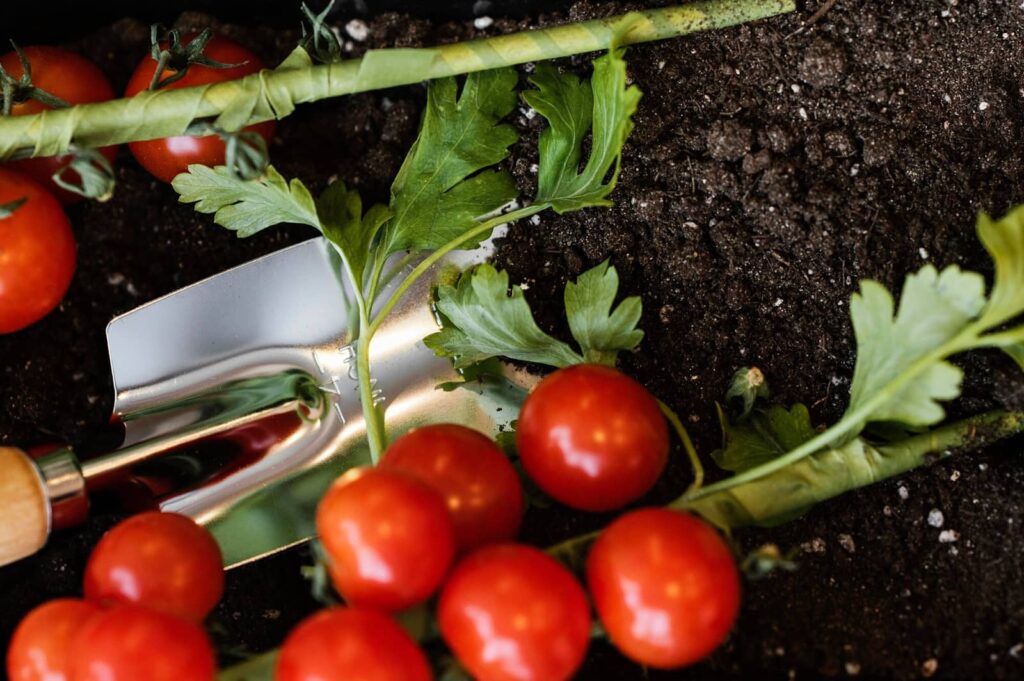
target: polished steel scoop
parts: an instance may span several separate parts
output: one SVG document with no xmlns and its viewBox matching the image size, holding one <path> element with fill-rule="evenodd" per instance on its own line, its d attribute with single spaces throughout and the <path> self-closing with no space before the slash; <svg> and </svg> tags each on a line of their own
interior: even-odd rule
<svg viewBox="0 0 1024 681">
<path fill-rule="evenodd" d="M 82 520 L 92 494 L 132 499 L 191 516 L 214 532 L 229 568 L 313 537 L 315 506 L 330 483 L 344 470 L 368 461 L 346 305 L 350 292 L 334 249 L 320 237 L 261 258 L 160 298 L 113 320 L 106 329 L 115 391 L 114 417 L 125 425 L 125 443 L 113 452 L 80 462 L 69 449 L 60 449 L 34 462 L 46 513 L 46 531 Z M 509 383 L 438 391 L 437 384 L 459 379 L 448 361 L 435 356 L 420 340 L 438 329 L 430 305 L 431 272 L 412 285 L 372 340 L 370 354 L 375 392 L 387 404 L 386 423 L 391 435 L 428 422 L 456 422 L 493 434 L 517 414 L 517 389 Z M 465 266 L 482 261 L 491 251 L 489 242 L 477 250 L 452 253 L 436 267 Z M 4 551 L 4 533 L 0 531 L 0 565 L 20 557 Z M 525 386 L 529 379 L 521 375 L 512 378 Z"/>
</svg>

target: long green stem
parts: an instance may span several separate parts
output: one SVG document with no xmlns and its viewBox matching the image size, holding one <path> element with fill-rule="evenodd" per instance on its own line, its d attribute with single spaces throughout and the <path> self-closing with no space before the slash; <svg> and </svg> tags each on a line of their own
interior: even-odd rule
<svg viewBox="0 0 1024 681">
<path fill-rule="evenodd" d="M 703 486 L 704 476 L 704 470 L 698 454 L 688 432 L 676 413 L 662 401 L 658 400 L 659 409 L 674 428 L 686 452 L 690 462 L 694 478 L 687 491 L 691 492 L 699 489 Z"/>
<path fill-rule="evenodd" d="M 187 88 L 142 92 L 134 97 L 0 119 L 0 159 L 27 156 L 53 156 L 64 152 L 70 144 L 97 147 L 184 134 L 193 120 L 217 118 L 222 128 L 232 131 L 253 123 L 289 115 L 297 105 L 336 96 L 417 83 L 421 81 L 500 67 L 605 50 L 615 40 L 624 45 L 664 39 L 698 31 L 726 27 L 795 10 L 794 0 L 709 0 L 682 6 L 653 9 L 637 13 L 624 35 L 617 36 L 616 27 L 623 17 L 613 17 L 430 48 L 369 51 L 363 58 L 322 65 L 310 65 L 309 59 L 289 60 L 281 68 L 254 74 L 238 80 Z"/>
</svg>

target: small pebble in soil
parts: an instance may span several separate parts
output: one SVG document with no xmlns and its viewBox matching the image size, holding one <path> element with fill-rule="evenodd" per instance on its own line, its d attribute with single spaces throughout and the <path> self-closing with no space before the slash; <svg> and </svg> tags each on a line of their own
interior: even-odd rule
<svg viewBox="0 0 1024 681">
<path fill-rule="evenodd" d="M 861 665 L 856 662 L 845 662 L 845 670 L 848 676 L 856 676 L 860 673 L 861 669 Z"/>
<path fill-rule="evenodd" d="M 856 549 L 855 542 L 851 535 L 843 533 L 839 535 L 838 539 L 839 543 L 843 549 L 850 553 L 854 553 Z"/>
<path fill-rule="evenodd" d="M 821 537 L 816 537 L 808 542 L 801 543 L 801 550 L 805 553 L 826 553 L 826 543 Z"/>
<path fill-rule="evenodd" d="M 938 668 L 939 664 L 937 658 L 930 658 L 923 663 L 921 667 L 921 673 L 924 678 L 929 678 L 934 675 Z"/>
<path fill-rule="evenodd" d="M 1009 655 L 1015 658 L 1019 659 L 1024 657 L 1024 641 L 1013 646 L 1009 650 Z"/>
<path fill-rule="evenodd" d="M 909 491 L 906 486 L 900 485 L 898 491 L 899 497 L 903 500 L 907 500 L 909 497 Z"/>
<path fill-rule="evenodd" d="M 960 479 L 961 473 L 957 470 L 953 470 L 951 474 L 949 479 L 954 482 Z"/>
<path fill-rule="evenodd" d="M 955 530 L 943 530 L 939 535 L 938 539 L 940 543 L 951 543 L 955 542 L 959 540 L 960 536 L 959 532 Z"/>
<path fill-rule="evenodd" d="M 365 41 L 369 35 L 369 28 L 365 22 L 359 19 L 353 19 L 346 24 L 345 27 L 346 32 L 356 41 Z"/>
<path fill-rule="evenodd" d="M 482 16 L 475 19 L 473 23 L 475 28 L 479 30 L 485 29 L 493 25 L 494 21 L 491 17 L 487 16 Z"/>
<path fill-rule="evenodd" d="M 934 508 L 929 511 L 927 518 L 927 524 L 935 528 L 941 528 L 944 522 L 944 517 L 942 511 L 936 508 Z"/>
</svg>

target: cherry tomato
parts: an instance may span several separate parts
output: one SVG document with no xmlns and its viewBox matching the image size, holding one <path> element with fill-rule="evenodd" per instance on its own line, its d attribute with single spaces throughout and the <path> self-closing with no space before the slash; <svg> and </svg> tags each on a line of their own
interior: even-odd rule
<svg viewBox="0 0 1024 681">
<path fill-rule="evenodd" d="M 589 589 L 599 616 L 612 642 L 627 656 L 644 665 L 668 669 L 690 664 L 706 656 L 725 639 L 735 620 L 739 606 L 739 578 L 732 554 L 716 531 L 691 515 L 666 509 L 642 509 L 622 515 L 599 536 L 588 557 L 586 570 Z"/>
<path fill-rule="evenodd" d="M 158 179 L 169 182 L 177 175 L 186 171 L 189 164 L 200 164 L 208 166 L 224 165 L 225 159 L 225 144 L 215 135 L 201 137 L 181 136 L 129 143 L 129 148 L 139 163 Z M 194 64 L 188 67 L 187 75 L 162 87 L 161 90 L 183 88 L 238 79 L 264 69 L 264 63 L 250 50 L 226 38 L 214 35 L 208 42 L 204 54 L 211 59 L 226 64 L 239 64 L 228 68 L 220 69 Z M 131 97 L 148 89 L 158 63 L 148 55 L 134 72 L 126 88 L 125 97 Z M 259 134 L 269 143 L 275 127 L 275 121 L 268 121 L 245 128 Z M 181 43 L 188 44 L 196 34 L 184 34 Z M 175 73 L 171 68 L 161 73 L 161 79 Z"/>
<path fill-rule="evenodd" d="M 591 627 L 589 609 L 584 591 L 570 572 L 558 562 L 538 549 L 518 544 L 499 544 L 485 547 L 471 554 L 456 566 L 441 593 L 438 609 L 438 622 L 442 636 L 468 671 L 482 681 L 556 681 L 569 678 L 583 661 L 589 643 Z"/>
<path fill-rule="evenodd" d="M 518 532 L 523 512 L 523 493 L 516 471 L 494 441 L 477 431 L 456 424 L 437 424 L 411 430 L 390 445 L 380 460 L 380 467 L 404 471 L 428 484 L 444 497 L 453 520 L 458 551 L 465 552 L 484 544 L 515 539 Z"/>
<path fill-rule="evenodd" d="M 555 372 L 540 382 L 524 402 L 517 427 L 517 446 L 526 472 L 548 495 L 569 506 L 586 511 L 606 511 L 621 507 L 639 498 L 653 486 L 666 464 L 669 445 L 667 426 L 656 401 L 640 384 L 616 370 L 602 366 L 585 364 L 568 367 Z"/>
<path fill-rule="evenodd" d="M 166 612 L 200 623 L 215 606 L 223 594 L 224 574 L 220 549 L 208 531 L 184 515 L 151 511 L 130 517 L 107 532 L 94 549 L 87 563 L 84 582 L 86 598 L 99 603 L 131 603 Z"/>
<path fill-rule="evenodd" d="M 7 673 L 9 681 L 70 681 L 70 667 L 69 646 L 84 624 L 101 610 L 98 605 L 77 599 L 57 599 L 43 604 L 30 612 L 20 623 L 14 633 L 7 652 Z"/>
<path fill-rule="evenodd" d="M 425 600 L 438 588 L 451 562 L 455 548 L 453 525 L 443 499 L 426 484 L 407 474 L 391 470 L 364 468 L 349 471 L 330 488 L 319 504 L 316 519 L 318 533 L 330 559 L 330 572 L 334 585 L 350 605 L 389 611 L 402 610 Z"/>
<path fill-rule="evenodd" d="M 205 633 L 198 625 L 173 615 L 137 606 L 117 606 L 101 613 L 90 619 L 73 642 L 71 650 L 71 681 L 213 681 L 216 671 L 216 664 L 213 650 Z"/>
<path fill-rule="evenodd" d="M 114 92 L 108 80 L 99 68 L 86 58 L 74 52 L 60 48 L 47 46 L 29 46 L 22 49 L 29 62 L 32 82 L 35 87 L 63 100 L 71 105 L 100 102 L 113 99 Z M 63 203 L 68 204 L 79 201 L 83 197 L 58 187 L 52 180 L 52 176 L 70 161 L 70 156 L 65 156 L 25 159 L 9 163 L 10 167 L 30 177 L 41 184 Z M 38 113 L 53 108 L 33 98 L 12 105 L 11 115 L 16 116 Z M 0 65 L 15 79 L 20 79 L 24 71 L 18 55 L 14 50 L 0 57 Z M 116 145 L 99 150 L 108 161 L 113 162 L 117 151 Z M 69 171 L 64 179 L 73 183 L 78 180 L 77 173 Z"/>
<path fill-rule="evenodd" d="M 26 201 L 6 218 L 0 218 L 0 334 L 17 331 L 41 319 L 59 304 L 70 284 L 76 263 L 76 247 L 69 220 L 57 200 L 33 180 L 0 167 L 0 207 L 22 199 Z"/>
<path fill-rule="evenodd" d="M 429 681 L 432 676 L 426 657 L 416 644 L 402 628 L 385 615 L 375 611 L 339 607 L 319 612 L 300 623 L 286 638 L 278 659 L 274 679 L 278 681 L 349 681 L 356 678 L 362 681 Z"/>
</svg>

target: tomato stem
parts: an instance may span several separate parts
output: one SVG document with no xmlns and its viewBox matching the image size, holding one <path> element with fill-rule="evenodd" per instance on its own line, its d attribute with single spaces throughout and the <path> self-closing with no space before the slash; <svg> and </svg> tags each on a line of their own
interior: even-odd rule
<svg viewBox="0 0 1024 681">
<path fill-rule="evenodd" d="M 206 28 L 186 44 L 181 43 L 180 33 L 175 29 L 168 30 L 163 40 L 158 37 L 162 27 L 159 23 L 151 25 L 151 56 L 158 63 L 148 88 L 149 91 L 156 91 L 185 77 L 193 64 L 216 69 L 226 69 L 241 66 L 244 63 L 228 64 L 211 59 L 203 53 L 213 34 L 211 29 Z M 161 78 L 167 69 L 172 71 L 171 75 Z M 162 41 L 168 44 L 166 48 L 161 46 Z"/>
<path fill-rule="evenodd" d="M 686 452 L 690 462 L 693 474 L 693 481 L 685 493 L 691 493 L 701 488 L 704 480 L 704 469 L 694 445 L 683 423 L 674 411 L 659 399 L 657 400 L 659 408 L 665 417 L 673 427 Z"/>
<path fill-rule="evenodd" d="M 291 60 L 282 68 L 256 73 L 240 79 L 186 88 L 142 92 L 131 98 L 77 106 L 52 112 L 0 119 L 0 159 L 56 155 L 65 152 L 70 143 L 94 147 L 182 135 L 193 120 L 215 118 L 224 114 L 231 130 L 291 114 L 296 105 L 338 96 L 417 83 L 421 81 L 607 49 L 616 38 L 623 45 L 659 40 L 703 30 L 721 28 L 794 11 L 794 0 L 707 0 L 682 6 L 650 9 L 633 15 L 636 19 L 625 34 L 618 37 L 616 29 L 623 16 L 611 17 L 429 48 L 405 49 L 400 53 L 372 49 L 366 57 L 319 65 Z M 404 68 L 393 67 L 399 58 Z"/>
</svg>

